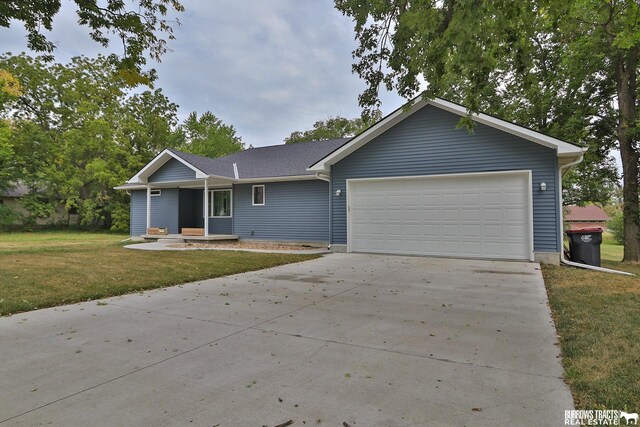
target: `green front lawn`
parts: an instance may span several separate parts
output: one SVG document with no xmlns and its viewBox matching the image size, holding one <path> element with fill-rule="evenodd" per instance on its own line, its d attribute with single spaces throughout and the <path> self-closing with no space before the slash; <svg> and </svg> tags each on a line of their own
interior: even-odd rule
<svg viewBox="0 0 640 427">
<path fill-rule="evenodd" d="M 614 409 L 636 412 L 640 411 L 640 265 L 621 263 L 623 247 L 616 244 L 606 232 L 601 249 L 602 267 L 632 272 L 637 276 L 627 276 L 604 273 L 570 267 L 543 266 L 543 272 L 560 342 L 567 381 L 572 391 L 577 409 Z"/>
<path fill-rule="evenodd" d="M 128 236 L 102 233 L 54 232 L 36 232 L 32 233 L 0 233 L 0 316 L 19 312 L 118 295 L 255 270 L 312 259 L 318 256 L 308 255 L 275 254 L 225 251 L 145 251 L 126 249 L 121 241 Z"/>
</svg>

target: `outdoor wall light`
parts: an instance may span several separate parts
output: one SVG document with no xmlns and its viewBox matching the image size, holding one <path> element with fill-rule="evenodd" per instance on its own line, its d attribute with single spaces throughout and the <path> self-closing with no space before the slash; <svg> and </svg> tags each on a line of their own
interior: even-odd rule
<svg viewBox="0 0 640 427">
<path fill-rule="evenodd" d="M 540 190 L 542 191 L 546 191 L 547 187 L 546 183 L 545 182 L 541 182 L 540 185 Z"/>
<path fill-rule="evenodd" d="M 338 189 L 337 191 L 336 189 L 335 196 L 340 197 L 342 193 L 341 189 Z"/>
</svg>

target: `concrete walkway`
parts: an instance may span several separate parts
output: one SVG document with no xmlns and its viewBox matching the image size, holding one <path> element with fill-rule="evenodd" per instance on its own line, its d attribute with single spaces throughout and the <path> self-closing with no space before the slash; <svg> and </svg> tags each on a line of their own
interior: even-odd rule
<svg viewBox="0 0 640 427">
<path fill-rule="evenodd" d="M 562 426 L 564 410 L 573 408 L 572 398 L 563 380 L 556 339 L 538 264 L 345 254 L 332 254 L 316 260 L 133 295 L 26 313 L 0 319 L 0 364 L 1 368 L 0 425 L 104 426 L 108 425 L 275 426 L 293 420 L 292 426 L 503 426 Z"/>
</svg>

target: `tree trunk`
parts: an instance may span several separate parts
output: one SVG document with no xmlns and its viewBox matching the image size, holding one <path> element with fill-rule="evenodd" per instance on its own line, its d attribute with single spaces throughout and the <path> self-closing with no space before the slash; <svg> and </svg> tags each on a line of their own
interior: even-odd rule
<svg viewBox="0 0 640 427">
<path fill-rule="evenodd" d="M 639 221 L 638 176 L 638 153 L 634 145 L 634 131 L 636 119 L 636 106 L 637 74 L 636 69 L 638 62 L 638 49 L 634 48 L 626 52 L 621 52 L 617 58 L 616 75 L 619 113 L 618 134 L 623 171 L 624 252 L 623 261 L 640 261 Z"/>
</svg>

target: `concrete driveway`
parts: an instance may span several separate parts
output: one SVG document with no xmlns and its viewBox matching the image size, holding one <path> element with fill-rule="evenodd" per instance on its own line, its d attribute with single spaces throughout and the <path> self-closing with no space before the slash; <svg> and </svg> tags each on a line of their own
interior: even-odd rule
<svg viewBox="0 0 640 427">
<path fill-rule="evenodd" d="M 559 354 L 539 266 L 529 263 L 458 260 L 354 254 L 333 254 L 313 261 L 105 300 L 26 313 L 0 319 L 0 425 L 121 425 L 274 426 L 282 424 L 296 426 L 537 425 L 563 425 L 564 411 L 574 405 L 563 380 Z"/>
</svg>

